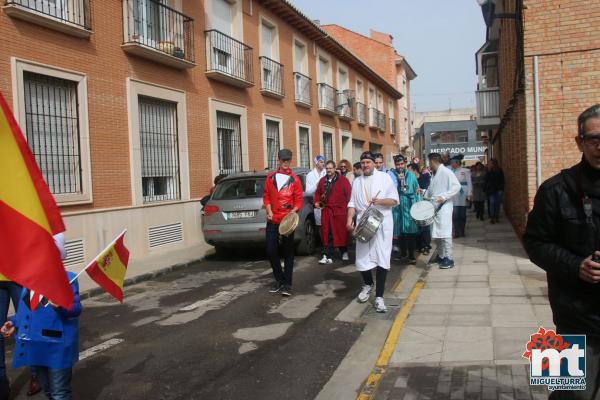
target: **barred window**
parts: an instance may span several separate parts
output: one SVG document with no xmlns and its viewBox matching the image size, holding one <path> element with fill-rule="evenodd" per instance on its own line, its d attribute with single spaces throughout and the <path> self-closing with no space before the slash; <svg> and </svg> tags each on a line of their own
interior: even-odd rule
<svg viewBox="0 0 600 400">
<path fill-rule="evenodd" d="M 272 169 L 277 168 L 278 164 L 278 151 L 280 150 L 279 127 L 279 122 L 270 120 L 266 120 L 267 146 L 267 168 Z"/>
<path fill-rule="evenodd" d="M 310 158 L 309 153 L 310 155 L 309 142 L 309 129 L 306 127 L 299 127 L 299 158 L 300 164 L 299 162 L 300 167 L 306 168 L 310 168 Z"/>
<path fill-rule="evenodd" d="M 323 150 L 324 154 L 323 155 L 327 161 L 329 160 L 333 160 L 333 137 L 332 133 L 323 132 Z"/>
<path fill-rule="evenodd" d="M 23 75 L 26 124 L 25 130 L 28 143 L 45 180 L 53 194 L 77 194 L 82 193 L 82 176 L 77 86 L 77 82 L 24 71 Z"/>
<path fill-rule="evenodd" d="M 177 115 L 177 103 L 170 102 L 142 96 L 139 96 L 139 116 L 141 153 L 142 185 L 144 203 L 180 199 L 179 159 L 178 146 Z"/>
<path fill-rule="evenodd" d="M 242 159 L 241 130 L 240 115 L 217 111 L 218 168 L 220 174 L 228 174 L 242 171 L 243 168 Z"/>
</svg>

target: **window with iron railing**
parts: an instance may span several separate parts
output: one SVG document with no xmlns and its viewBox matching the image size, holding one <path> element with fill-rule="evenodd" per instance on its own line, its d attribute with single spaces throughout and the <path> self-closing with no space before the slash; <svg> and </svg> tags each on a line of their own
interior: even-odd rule
<svg viewBox="0 0 600 400">
<path fill-rule="evenodd" d="M 220 174 L 229 174 L 235 172 L 239 172 L 243 170 L 242 157 L 241 128 L 240 115 L 217 111 L 217 131 L 218 153 L 218 166 Z"/>
<path fill-rule="evenodd" d="M 73 24 L 86 29 L 91 30 L 91 23 L 90 4 L 89 0 L 7 0 L 5 4 L 8 6 L 12 5 L 16 5 L 66 23 Z"/>
<path fill-rule="evenodd" d="M 208 52 L 207 56 L 207 72 L 217 72 L 228 75 L 235 78 L 249 82 L 253 82 L 252 65 L 252 48 L 241 42 L 217 30 L 209 30 L 205 32 Z"/>
<path fill-rule="evenodd" d="M 354 91 L 348 89 L 337 91 L 337 97 L 336 106 L 338 113 L 341 118 L 350 119 L 354 118 L 353 102 L 354 100 Z"/>
<path fill-rule="evenodd" d="M 125 38 L 125 44 L 136 43 L 190 62 L 194 62 L 193 39 L 194 20 L 189 17 L 157 0 L 124 0 L 126 5 L 125 22 L 126 27 Z"/>
<path fill-rule="evenodd" d="M 265 56 L 261 56 L 260 59 L 262 73 L 261 74 L 261 90 L 280 96 L 284 96 L 283 75 L 283 65 Z"/>
<path fill-rule="evenodd" d="M 356 108 L 357 120 L 358 124 L 365 125 L 367 121 L 367 111 L 366 106 L 364 103 L 358 102 L 356 104 Z"/>
<path fill-rule="evenodd" d="M 319 109 L 324 110 L 331 111 L 329 112 L 335 113 L 335 102 L 336 90 L 331 86 L 325 83 L 318 83 L 317 86 L 318 91 L 318 95 Z"/>
<path fill-rule="evenodd" d="M 372 107 L 368 107 L 368 122 L 369 126 L 374 128 L 378 128 L 379 116 L 379 112 L 376 108 Z"/>
<path fill-rule="evenodd" d="M 299 72 L 294 72 L 295 92 L 295 102 L 301 103 L 307 105 L 312 105 L 311 92 L 311 78 Z"/>
<path fill-rule="evenodd" d="M 271 120 L 266 120 L 266 131 L 267 153 L 267 166 L 269 169 L 273 169 L 277 168 L 278 164 L 278 153 L 280 149 L 280 139 L 279 132 L 280 126 L 279 122 Z"/>
<path fill-rule="evenodd" d="M 378 117 L 378 127 L 380 131 L 385 131 L 386 129 L 386 116 L 383 112 L 379 112 Z"/>
<path fill-rule="evenodd" d="M 310 159 L 309 128 L 300 126 L 299 129 L 299 166 L 305 168 L 310 168 Z"/>
</svg>

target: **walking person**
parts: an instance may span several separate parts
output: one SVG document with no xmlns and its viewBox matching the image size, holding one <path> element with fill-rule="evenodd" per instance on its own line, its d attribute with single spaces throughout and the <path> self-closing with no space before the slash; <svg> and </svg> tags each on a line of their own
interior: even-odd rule
<svg viewBox="0 0 600 400">
<path fill-rule="evenodd" d="M 431 237 L 437 241 L 438 255 L 434 262 L 438 264 L 440 269 L 445 269 L 454 267 L 454 263 L 452 253 L 452 220 L 453 206 L 452 199 L 460 191 L 461 186 L 453 172 L 442 164 L 442 156 L 438 153 L 430 153 L 428 156 L 429 163 L 434 175 L 431 180 L 430 185 L 425 192 L 425 196 L 434 199 L 436 207 L 440 207 L 435 217 L 432 226 Z"/>
<path fill-rule="evenodd" d="M 325 158 L 321 155 L 317 155 L 314 159 L 314 168 L 306 176 L 305 186 L 306 186 L 305 194 L 308 196 L 313 197 L 320 179 L 325 175 Z M 315 220 L 315 224 L 318 228 L 317 230 L 320 236 L 321 216 L 321 209 L 314 209 L 313 215 Z"/>
<path fill-rule="evenodd" d="M 488 172 L 487 170 L 484 186 L 484 190 L 489 200 L 489 210 L 490 222 L 493 224 L 499 222 L 499 216 L 504 188 L 504 174 L 496 159 L 491 159 L 488 165 Z"/>
<path fill-rule="evenodd" d="M 459 191 L 452 200 L 453 204 L 453 216 L 454 236 L 455 238 L 464 237 L 465 233 L 467 214 L 467 210 L 472 194 L 472 186 L 470 170 L 461 166 L 461 161 L 465 157 L 461 154 L 454 156 L 451 160 L 451 168 L 461 186 Z"/>
<path fill-rule="evenodd" d="M 265 183 L 263 195 L 263 204 L 267 214 L 266 237 L 266 249 L 275 280 L 274 286 L 270 289 L 271 293 L 281 292 L 282 296 L 291 296 L 292 279 L 294 262 L 294 233 L 284 236 L 279 235 L 279 225 L 285 216 L 291 213 L 295 213 L 303 207 L 303 189 L 301 181 L 290 168 L 292 156 L 292 151 L 288 149 L 281 149 L 278 154 L 278 160 L 279 166 L 277 170 L 268 174 Z M 284 270 L 282 270 L 278 246 L 280 241 L 284 252 Z"/>
<path fill-rule="evenodd" d="M 426 226 L 417 226 L 417 230 L 416 245 L 417 251 L 425 255 L 429 255 L 431 248 L 431 229 L 430 224 Z M 421 171 L 425 171 L 425 167 L 423 170 L 419 170 L 419 166 L 416 162 L 408 165 L 408 169 L 416 176 L 419 188 L 418 193 L 425 190 L 429 187 L 430 178 L 430 174 L 421 173 Z"/>
<path fill-rule="evenodd" d="M 356 241 L 356 267 L 361 273 L 364 283 L 357 299 L 360 303 L 368 301 L 374 286 L 372 273 L 375 269 L 376 277 L 376 290 L 375 307 L 377 312 L 387 312 L 383 297 L 387 272 L 390 268 L 390 261 L 392 248 L 393 224 L 392 208 L 399 203 L 398 192 L 390 176 L 375 169 L 375 156 L 368 151 L 361 154 L 361 161 L 363 176 L 356 179 L 352 188 L 352 197 L 348 204 L 347 229 L 352 232 L 355 226 L 353 219 L 356 214 L 358 222 L 369 206 L 374 207 L 383 214 L 383 221 L 372 239 L 366 243 Z"/>
<path fill-rule="evenodd" d="M 476 215 L 476 218 L 482 221 L 484 220 L 484 206 L 486 198 L 484 189 L 486 174 L 485 167 L 481 162 L 477 162 L 474 166 L 471 176 L 472 185 L 473 189 L 473 194 L 472 198 Z"/>
<path fill-rule="evenodd" d="M 529 215 L 523 239 L 524 246 L 532 262 L 547 272 L 548 295 L 558 335 L 586 335 L 586 361 L 585 390 L 556 390 L 551 393 L 550 399 L 571 399 L 582 400 L 597 399 L 600 394 L 600 302 L 600 263 L 593 260 L 593 256 L 600 256 L 600 149 L 600 103 L 584 111 L 578 118 L 578 133 L 575 139 L 578 148 L 583 154 L 579 163 L 547 180 L 540 186 L 535 197 L 533 208 Z"/>
<path fill-rule="evenodd" d="M 322 210 L 322 218 L 321 233 L 324 249 L 323 256 L 318 264 L 329 264 L 333 263 L 333 255 L 334 247 L 339 249 L 343 261 L 349 261 L 347 249 L 348 233 L 345 226 L 347 215 L 347 206 L 350 200 L 352 188 L 348 180 L 343 176 L 336 173 L 336 165 L 334 161 L 330 160 L 325 163 L 326 175 L 320 180 L 314 195 L 314 207 Z"/>
</svg>

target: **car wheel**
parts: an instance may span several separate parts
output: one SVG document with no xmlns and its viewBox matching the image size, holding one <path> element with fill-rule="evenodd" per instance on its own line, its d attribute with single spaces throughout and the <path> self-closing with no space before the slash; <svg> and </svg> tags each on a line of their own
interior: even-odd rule
<svg viewBox="0 0 600 400">
<path fill-rule="evenodd" d="M 304 230 L 303 235 L 297 247 L 296 252 L 299 255 L 310 255 L 314 252 L 315 248 L 315 233 L 316 233 L 314 220 L 308 218 L 304 224 Z"/>
</svg>

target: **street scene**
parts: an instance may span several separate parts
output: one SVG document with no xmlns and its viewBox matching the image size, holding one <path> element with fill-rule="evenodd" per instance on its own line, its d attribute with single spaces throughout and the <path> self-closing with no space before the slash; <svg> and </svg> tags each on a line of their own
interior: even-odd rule
<svg viewBox="0 0 600 400">
<path fill-rule="evenodd" d="M 0 400 L 19 399 L 178 399 L 407 400 L 434 399 L 600 399 L 600 222 L 600 2 L 595 0 L 455 0 L 381 0 L 377 2 L 329 0 L 67 0 L 1 0 L 0 32 L 6 39 L 0 47 L 0 303 Z"/>
</svg>

